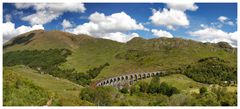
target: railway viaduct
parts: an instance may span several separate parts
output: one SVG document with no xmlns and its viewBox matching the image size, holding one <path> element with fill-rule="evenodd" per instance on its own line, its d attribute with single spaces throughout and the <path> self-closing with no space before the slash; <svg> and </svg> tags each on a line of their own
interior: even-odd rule
<svg viewBox="0 0 240 109">
<path fill-rule="evenodd" d="M 135 81 L 141 80 L 142 79 L 149 78 L 155 76 L 165 75 L 167 73 L 164 71 L 158 71 L 154 72 L 150 72 L 140 73 L 135 73 L 123 75 L 110 78 L 106 79 L 105 79 L 101 81 L 96 84 L 97 87 L 102 86 L 115 86 L 115 87 L 117 86 L 118 87 L 124 84 L 129 83 L 127 84 L 131 84 Z"/>
</svg>

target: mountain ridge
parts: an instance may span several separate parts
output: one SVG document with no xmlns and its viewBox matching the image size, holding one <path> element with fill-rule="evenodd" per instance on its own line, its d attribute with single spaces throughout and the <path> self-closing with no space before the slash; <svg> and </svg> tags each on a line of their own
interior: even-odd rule
<svg viewBox="0 0 240 109">
<path fill-rule="evenodd" d="M 84 72 L 90 69 L 95 68 L 105 63 L 109 63 L 111 65 L 104 70 L 94 79 L 99 80 L 109 77 L 134 72 L 154 71 L 170 69 L 177 69 L 195 62 L 202 58 L 213 57 L 217 57 L 221 59 L 228 60 L 230 61 L 230 65 L 235 67 L 237 64 L 236 57 L 237 49 L 232 47 L 228 43 L 220 42 L 215 44 L 198 42 L 193 40 L 178 38 L 160 38 L 146 39 L 139 37 L 134 38 L 126 43 L 121 43 L 116 41 L 108 40 L 110 39 L 95 38 L 91 36 L 81 34 L 77 35 L 69 33 L 56 30 L 52 31 L 35 30 L 18 36 L 12 39 L 8 42 L 4 44 L 4 53 L 11 51 L 26 50 L 36 50 L 59 49 L 68 49 L 72 51 L 72 55 L 68 56 L 66 59 L 67 61 L 59 66 L 62 69 L 75 69 L 80 72 Z M 29 38 L 23 39 L 28 36 Z"/>
<path fill-rule="evenodd" d="M 40 30 L 34 30 L 29 32 L 21 34 L 11 39 L 5 43 L 4 42 L 3 47 L 6 51 L 6 48 L 11 48 L 11 46 L 16 45 L 16 46 L 20 45 L 24 45 L 25 46 L 29 44 L 30 45 L 34 48 L 37 49 L 37 45 L 42 45 L 38 43 L 46 44 L 46 46 L 41 48 L 51 48 L 51 47 L 56 48 L 66 48 L 71 49 L 78 48 L 79 44 L 84 41 L 88 40 L 108 40 L 112 41 L 114 40 L 99 38 L 83 34 L 78 34 L 78 35 L 58 30 L 52 30 L 48 31 Z M 125 43 L 115 41 L 113 41 L 118 43 L 125 44 L 129 44 L 137 42 L 143 43 L 147 43 L 151 42 L 161 44 L 164 46 L 178 47 L 179 46 L 188 46 L 192 44 L 209 45 L 211 45 L 217 47 L 230 49 L 234 48 L 229 45 L 229 44 L 225 42 L 211 43 L 208 42 L 204 43 L 190 39 L 176 38 L 166 38 L 164 37 L 147 39 L 140 37 L 135 37 Z M 59 45 L 50 44 L 54 42 Z M 46 47 L 49 45 L 50 47 Z"/>
</svg>

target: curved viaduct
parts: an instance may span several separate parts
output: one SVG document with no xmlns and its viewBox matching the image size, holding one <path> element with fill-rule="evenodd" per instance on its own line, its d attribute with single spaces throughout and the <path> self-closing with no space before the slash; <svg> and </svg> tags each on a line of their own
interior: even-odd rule
<svg viewBox="0 0 240 109">
<path fill-rule="evenodd" d="M 123 85 L 123 83 L 126 84 L 124 83 L 128 83 L 132 84 L 134 80 L 135 81 L 142 79 L 149 78 L 155 76 L 165 75 L 166 73 L 166 71 L 157 71 L 155 72 L 150 72 L 140 73 L 136 73 L 124 75 L 119 76 L 106 79 L 105 79 L 101 81 L 96 84 L 97 88 L 99 86 L 116 86 Z"/>
</svg>

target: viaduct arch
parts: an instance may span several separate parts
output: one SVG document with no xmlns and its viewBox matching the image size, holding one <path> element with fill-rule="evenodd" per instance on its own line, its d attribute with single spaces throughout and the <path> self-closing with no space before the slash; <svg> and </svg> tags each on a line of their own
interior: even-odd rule
<svg viewBox="0 0 240 109">
<path fill-rule="evenodd" d="M 123 75 L 110 78 L 106 79 L 105 79 L 101 81 L 96 84 L 97 87 L 102 86 L 115 86 L 123 82 L 126 82 L 131 84 L 133 81 L 137 81 L 143 79 L 149 78 L 154 76 L 158 76 L 166 74 L 166 72 L 164 71 L 155 71 L 157 72 L 152 72 L 136 73 Z"/>
</svg>

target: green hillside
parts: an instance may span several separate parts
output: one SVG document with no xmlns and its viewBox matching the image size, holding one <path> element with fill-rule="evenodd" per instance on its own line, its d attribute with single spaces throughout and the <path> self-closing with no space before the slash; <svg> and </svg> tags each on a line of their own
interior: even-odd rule
<svg viewBox="0 0 240 109">
<path fill-rule="evenodd" d="M 25 78 L 27 77 L 23 76 L 22 75 L 17 73 L 13 70 L 8 68 L 4 68 L 3 77 L 3 105 L 6 106 L 22 106 L 27 105 L 31 106 L 32 105 L 36 105 L 41 106 L 46 105 L 47 101 L 53 98 L 55 99 L 53 102 L 55 105 L 58 104 L 58 100 L 44 89 L 36 85 L 31 81 Z"/>
<path fill-rule="evenodd" d="M 177 69 L 188 65 L 196 62 L 200 59 L 208 57 L 219 57 L 220 59 L 227 60 L 231 63 L 229 63 L 232 67 L 236 67 L 236 49 L 232 48 L 227 51 L 226 49 L 222 48 L 217 44 L 205 44 L 189 40 L 179 39 L 168 39 L 162 38 L 146 40 L 146 39 L 135 38 L 127 43 L 123 44 L 119 47 L 120 44 L 116 43 L 109 45 L 111 41 L 110 40 L 108 44 L 106 41 L 102 43 L 98 42 L 92 43 L 91 47 L 85 47 L 74 50 L 76 51 L 72 55 L 67 58 L 67 62 L 62 65 L 62 67 L 70 68 L 74 68 L 79 71 L 85 71 L 91 67 L 95 67 L 101 64 L 108 62 L 110 66 L 102 71 L 96 79 L 100 79 L 132 72 L 138 72 Z M 110 46 L 116 46 L 116 48 L 108 47 Z M 104 47 L 99 46 L 104 44 Z"/>
<path fill-rule="evenodd" d="M 5 43 L 3 48 L 3 62 L 4 72 L 10 72 L 15 73 L 20 76 L 31 82 L 26 89 L 32 91 L 31 87 L 38 87 L 36 92 L 42 94 L 41 98 L 47 98 L 44 100 L 49 100 L 53 95 L 55 101 L 53 105 L 146 105 L 152 106 L 156 105 L 236 105 L 237 62 L 237 49 L 232 47 L 227 43 L 223 42 L 215 43 L 205 43 L 178 38 L 161 38 L 145 39 L 137 37 L 126 43 L 122 43 L 110 40 L 92 37 L 85 35 L 76 35 L 59 31 L 48 31 L 36 30 L 18 36 Z M 97 81 L 104 79 L 125 74 L 158 71 L 160 70 L 167 71 L 167 76 L 161 77 L 159 82 L 153 78 L 149 78 L 136 83 L 130 86 L 125 86 L 120 91 L 112 87 L 104 87 L 92 88 Z M 31 103 L 34 105 L 43 105 L 46 101 L 39 103 Z M 181 104 L 179 98 L 185 98 Z M 177 104 L 174 104 L 175 100 L 178 100 Z M 6 96 L 14 97 L 12 94 Z M 24 105 L 31 105 L 29 104 L 21 104 Z M 25 93 L 21 91 L 18 93 Z M 10 103 L 8 105 L 14 105 Z"/>
<path fill-rule="evenodd" d="M 20 35 L 17 37 L 4 44 L 4 53 L 11 51 L 22 50 L 31 50 L 35 49 L 39 50 L 53 48 L 63 48 L 71 50 L 72 54 L 67 57 L 67 61 L 58 66 L 62 69 L 74 69 L 79 72 L 85 72 L 90 69 L 97 67 L 106 63 L 109 63 L 111 66 L 104 68 L 95 80 L 97 80 L 127 73 L 136 72 L 152 71 L 163 70 L 175 70 L 186 66 L 196 62 L 201 59 L 209 57 L 216 57 L 228 61 L 230 66 L 236 68 L 237 62 L 237 55 L 236 48 L 232 48 L 231 46 L 226 43 L 221 42 L 216 44 L 196 42 L 196 41 L 177 38 L 157 38 L 151 39 L 135 38 L 130 41 L 126 43 L 121 43 L 105 39 L 98 38 L 94 38 L 90 36 L 82 35 L 75 35 L 59 31 L 38 31 L 34 31 Z M 21 39 L 21 41 L 15 41 Z"/>
<path fill-rule="evenodd" d="M 70 105 L 68 106 L 75 105 L 92 105 L 88 103 L 80 100 L 78 97 L 80 91 L 82 87 L 82 86 L 75 84 L 65 79 L 58 78 L 47 74 L 40 74 L 36 72 L 38 71 L 33 70 L 30 68 L 22 66 L 15 66 L 13 67 L 5 67 L 4 70 L 4 86 L 8 84 L 7 83 L 5 84 L 9 78 L 15 78 L 9 83 L 12 84 L 16 77 L 16 79 L 20 78 L 23 81 L 30 81 L 31 84 L 34 84 L 34 87 L 38 87 L 40 88 L 42 93 L 46 93 L 46 97 L 47 98 L 43 99 L 44 98 L 39 96 L 39 99 L 42 99 L 42 102 L 37 102 L 34 104 L 32 102 L 26 101 L 30 103 L 16 104 L 15 105 L 45 105 L 50 98 L 52 97 L 54 102 L 52 105 L 66 105 L 64 106 Z M 13 100 L 19 100 L 19 98 L 17 97 L 11 96 Z M 14 105 L 14 104 L 8 104 L 8 102 L 6 102 L 6 105 Z M 7 90 L 4 89 L 4 93 L 6 92 L 7 94 Z M 27 97 L 24 95 L 22 95 L 22 97 Z M 30 92 L 26 92 L 27 95 Z M 27 90 L 25 89 L 19 89 L 22 90 Z M 6 95 L 7 97 L 10 95 Z M 12 102 L 14 103 L 14 101 L 10 101 Z"/>
</svg>

